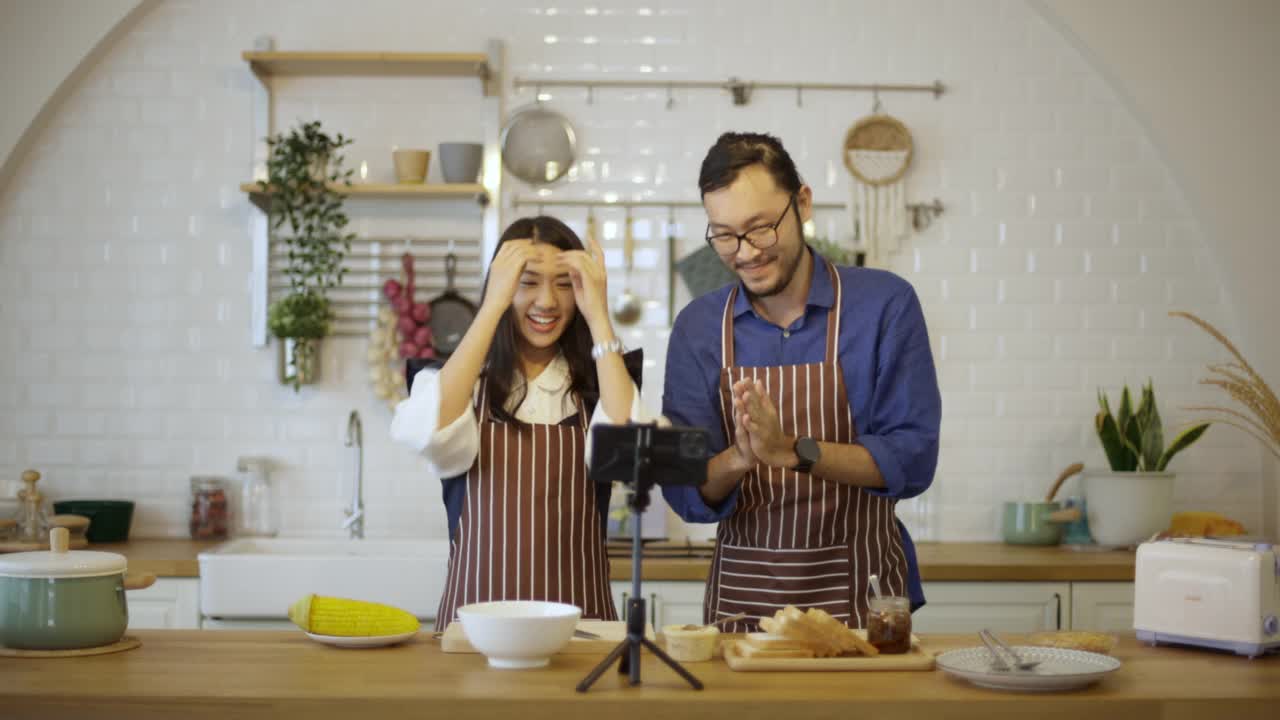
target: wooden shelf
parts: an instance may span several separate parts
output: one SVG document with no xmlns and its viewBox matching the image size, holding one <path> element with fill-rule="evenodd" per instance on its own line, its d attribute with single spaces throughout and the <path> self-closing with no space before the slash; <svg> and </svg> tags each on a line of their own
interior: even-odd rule
<svg viewBox="0 0 1280 720">
<path fill-rule="evenodd" d="M 381 183 L 354 183 L 350 186 L 330 182 L 329 187 L 340 194 L 355 198 L 419 200 L 454 200 L 471 199 L 485 206 L 489 200 L 486 188 L 482 184 L 410 183 L 401 184 Z M 264 193 L 256 182 L 241 183 L 240 190 L 249 194 L 253 202 L 265 210 L 270 190 Z"/>
<path fill-rule="evenodd" d="M 487 97 L 495 92 L 488 55 L 484 53 L 445 53 L 278 51 L 244 51 L 242 56 L 250 65 L 254 73 L 263 79 L 273 76 L 405 76 L 472 77 L 480 79 Z"/>
</svg>

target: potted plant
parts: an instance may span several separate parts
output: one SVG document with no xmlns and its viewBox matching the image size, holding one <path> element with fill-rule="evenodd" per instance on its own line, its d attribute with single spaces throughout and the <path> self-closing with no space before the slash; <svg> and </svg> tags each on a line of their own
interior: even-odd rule
<svg viewBox="0 0 1280 720">
<path fill-rule="evenodd" d="M 1183 430 L 1167 447 L 1152 383 L 1143 387 L 1140 402 L 1135 410 L 1129 388 L 1124 386 L 1117 412 L 1113 414 L 1106 395 L 1099 391 L 1100 410 L 1095 417 L 1095 429 L 1110 465 L 1110 471 L 1087 471 L 1083 479 L 1089 527 L 1095 540 L 1102 545 L 1128 546 L 1136 544 L 1167 528 L 1171 517 L 1175 474 L 1166 470 L 1171 459 L 1198 440 L 1208 428 L 1209 423 L 1196 424 Z"/>
<path fill-rule="evenodd" d="M 349 221 L 343 210 L 343 195 L 333 188 L 339 184 L 350 185 L 352 170 L 342 170 L 343 158 L 337 151 L 353 142 L 340 133 L 333 137 L 323 131 L 317 120 L 268 138 L 267 179 L 258 183 L 269 199 L 268 212 L 274 239 L 286 245 L 288 266 L 284 269 L 290 283 L 289 294 L 273 303 L 268 312 L 268 327 L 279 340 L 278 371 L 280 382 L 292 384 L 296 390 L 319 379 L 319 342 L 328 335 L 333 315 L 326 291 L 341 284 L 345 271 L 341 264 L 354 236 L 343 232 Z M 278 233 L 288 223 L 288 234 Z"/>
</svg>

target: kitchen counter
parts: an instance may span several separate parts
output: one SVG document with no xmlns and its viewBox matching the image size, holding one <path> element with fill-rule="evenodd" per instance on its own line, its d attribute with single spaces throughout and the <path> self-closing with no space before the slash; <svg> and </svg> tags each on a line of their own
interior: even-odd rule
<svg viewBox="0 0 1280 720">
<path fill-rule="evenodd" d="M 1018 694 L 982 690 L 938 672 L 736 673 L 720 662 L 688 664 L 707 689 L 696 693 L 647 652 L 642 662 L 642 686 L 632 688 L 612 669 L 585 695 L 573 689 L 600 658 L 585 655 L 557 656 L 549 668 L 530 671 L 494 671 L 477 655 L 445 655 L 425 632 L 408 645 L 374 650 L 338 649 L 316 644 L 297 632 L 227 631 L 141 631 L 142 648 L 118 654 L 70 659 L 0 659 L 0 703 L 5 717 L 26 718 L 259 718 L 396 718 L 447 717 L 456 719 L 508 717 L 563 720 L 568 717 L 625 719 L 733 717 L 742 720 L 794 717 L 957 718 L 1034 717 L 1141 720 L 1145 718 L 1274 718 L 1280 695 L 1280 657 L 1251 660 L 1205 651 L 1147 647 L 1126 636 L 1114 654 L 1125 663 L 1119 671 L 1089 689 L 1070 693 Z M 922 643 L 937 651 L 975 644 L 971 636 L 925 636 Z"/>
<path fill-rule="evenodd" d="M 926 581 L 1133 581 L 1135 554 L 1129 551 L 1078 551 L 1060 547 L 1011 546 L 1000 543 L 918 543 L 917 551 L 922 577 Z M 89 548 L 120 553 L 128 557 L 130 572 L 152 573 L 164 577 L 199 577 L 197 553 L 220 544 L 216 541 L 196 541 L 180 539 L 155 539 L 113 544 L 94 545 Z M 643 580 L 648 581 L 705 581 L 710 561 L 707 557 L 658 557 L 643 559 Z M 628 580 L 631 572 L 629 557 L 611 557 L 611 580 Z M 694 546 L 696 550 L 707 551 L 709 546 Z"/>
</svg>

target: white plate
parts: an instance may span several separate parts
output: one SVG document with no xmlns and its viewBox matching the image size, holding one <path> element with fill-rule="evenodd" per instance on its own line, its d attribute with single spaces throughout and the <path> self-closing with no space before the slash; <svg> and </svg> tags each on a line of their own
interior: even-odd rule
<svg viewBox="0 0 1280 720">
<path fill-rule="evenodd" d="M 993 689 L 1023 691 L 1051 691 L 1077 689 L 1093 684 L 1121 666 L 1120 661 L 1107 655 L 1067 649 L 1029 646 L 1014 646 L 1015 651 L 1025 660 L 1040 660 L 1041 664 L 1027 671 L 998 671 L 991 668 L 991 653 L 983 646 L 948 651 L 937 656 L 936 664 L 939 669 L 979 686 Z"/>
<path fill-rule="evenodd" d="M 391 635 L 360 637 L 353 637 L 322 635 L 306 632 L 307 636 L 315 641 L 340 647 L 353 648 L 368 648 L 394 645 L 412 639 L 418 631 L 404 633 Z"/>
</svg>

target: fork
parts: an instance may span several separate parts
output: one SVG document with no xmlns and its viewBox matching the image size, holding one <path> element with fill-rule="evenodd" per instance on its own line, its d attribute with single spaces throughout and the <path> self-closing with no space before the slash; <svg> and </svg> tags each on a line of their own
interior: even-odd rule
<svg viewBox="0 0 1280 720">
<path fill-rule="evenodd" d="M 980 638 L 986 646 L 992 657 L 992 667 L 998 671 L 1008 671 L 1012 669 L 1028 671 L 1042 663 L 1038 660 L 1030 661 L 1023 660 L 1016 651 L 1005 643 L 988 629 L 983 629 L 978 633 Z M 1009 664 L 997 651 L 996 646 L 1007 652 L 1013 659 L 1013 669 Z"/>
</svg>

